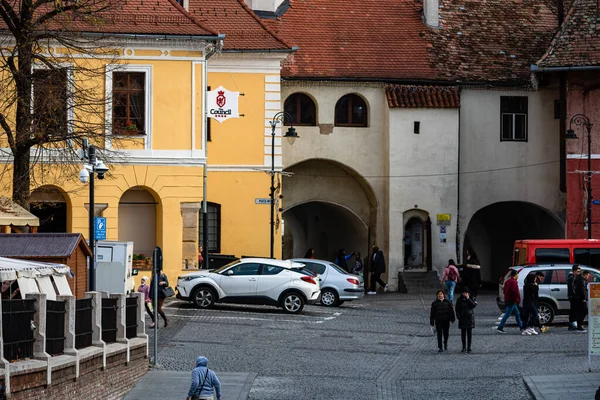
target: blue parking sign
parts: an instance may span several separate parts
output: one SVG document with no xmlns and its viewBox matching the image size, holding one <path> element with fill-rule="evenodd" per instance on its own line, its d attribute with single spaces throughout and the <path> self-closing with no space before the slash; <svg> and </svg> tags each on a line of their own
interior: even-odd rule
<svg viewBox="0 0 600 400">
<path fill-rule="evenodd" d="M 104 217 L 95 217 L 94 220 L 94 240 L 106 240 L 106 218 Z"/>
</svg>

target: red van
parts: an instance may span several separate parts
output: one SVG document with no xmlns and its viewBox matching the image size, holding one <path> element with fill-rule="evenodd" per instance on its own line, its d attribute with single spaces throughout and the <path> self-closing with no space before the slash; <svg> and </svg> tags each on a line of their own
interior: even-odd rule
<svg viewBox="0 0 600 400">
<path fill-rule="evenodd" d="M 535 240 L 519 240 L 515 241 L 512 260 L 512 265 L 516 266 L 532 264 L 578 264 L 587 265 L 596 268 L 600 268 L 600 240 L 594 239 L 537 239 Z"/>
</svg>

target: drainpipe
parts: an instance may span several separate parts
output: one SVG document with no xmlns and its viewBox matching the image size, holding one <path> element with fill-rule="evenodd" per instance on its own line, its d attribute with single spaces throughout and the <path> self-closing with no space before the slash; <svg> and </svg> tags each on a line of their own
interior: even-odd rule
<svg viewBox="0 0 600 400">
<path fill-rule="evenodd" d="M 458 128 L 457 165 L 457 205 L 456 228 L 456 263 L 460 265 L 461 259 L 461 241 L 460 218 L 460 202 L 461 162 L 460 152 L 461 136 L 461 111 L 462 103 L 458 110 Z M 459 100 L 460 98 L 460 87 L 459 89 Z"/>
<path fill-rule="evenodd" d="M 209 269 L 209 255 L 208 251 L 209 247 L 208 236 L 208 224 L 207 201 L 207 174 L 208 152 L 207 125 L 209 122 L 207 111 L 208 65 L 208 59 L 218 51 L 222 44 L 222 38 L 220 42 L 215 42 L 215 46 L 208 51 L 205 56 L 205 62 L 203 71 L 204 111 L 203 137 L 205 156 L 205 163 L 203 169 L 203 200 L 202 204 L 203 236 L 203 268 Z"/>
</svg>

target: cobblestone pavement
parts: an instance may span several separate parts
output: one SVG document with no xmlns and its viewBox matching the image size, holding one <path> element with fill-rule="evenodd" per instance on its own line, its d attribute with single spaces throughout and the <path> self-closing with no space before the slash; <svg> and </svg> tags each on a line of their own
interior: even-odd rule
<svg viewBox="0 0 600 400">
<path fill-rule="evenodd" d="M 249 393 L 251 399 L 375 399 L 532 399 L 523 379 L 526 375 L 578 374 L 587 371 L 587 335 L 568 331 L 563 316 L 547 333 L 536 336 L 521 336 L 513 317 L 506 325 L 507 334 L 501 335 L 492 330 L 500 314 L 495 303 L 495 293 L 480 294 L 476 315 L 476 327 L 473 334 L 473 354 L 460 353 L 460 334 L 456 325 L 452 325 L 448 352 L 438 353 L 436 341 L 429 328 L 428 309 L 435 295 L 387 294 L 369 296 L 357 302 L 346 303 L 338 308 L 307 306 L 301 315 L 286 315 L 280 309 L 257 306 L 218 305 L 212 310 L 197 310 L 188 304 L 176 301 L 169 303 L 165 309 L 170 319 L 168 328 L 159 330 L 159 364 L 166 370 L 191 370 L 196 356 L 202 354 L 208 357 L 211 369 L 226 372 L 250 372 L 258 374 Z"/>
</svg>

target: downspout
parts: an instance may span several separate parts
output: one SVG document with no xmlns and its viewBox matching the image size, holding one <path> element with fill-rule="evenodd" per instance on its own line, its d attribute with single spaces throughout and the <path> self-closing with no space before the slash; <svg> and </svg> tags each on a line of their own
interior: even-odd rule
<svg viewBox="0 0 600 400">
<path fill-rule="evenodd" d="M 566 86 L 567 82 L 567 71 L 562 71 L 558 73 L 559 77 L 559 157 L 559 189 L 562 193 L 566 193 L 566 142 L 565 138 L 566 130 L 566 123 L 567 103 L 566 105 L 567 90 Z M 557 17 L 558 29 L 561 29 L 564 19 L 564 5 L 563 0 L 557 0 Z"/>
<path fill-rule="evenodd" d="M 460 265 L 461 259 L 461 244 L 460 215 L 460 191 L 461 187 L 460 183 L 461 181 L 461 150 L 461 113 L 462 103 L 461 101 L 458 111 L 458 134 L 457 157 L 457 205 L 456 228 L 456 263 Z M 459 87 L 459 100 L 460 98 L 460 89 Z"/>
<path fill-rule="evenodd" d="M 202 268 L 209 269 L 208 238 L 208 224 L 207 201 L 207 175 L 208 153 L 207 126 L 209 122 L 207 111 L 208 73 L 208 59 L 217 52 L 222 45 L 222 38 L 213 47 L 209 49 L 205 56 L 205 62 L 203 70 L 203 98 L 204 118 L 203 129 L 202 133 L 205 159 L 205 163 L 203 169 L 203 201 L 202 205 L 203 235 L 203 249 L 202 253 L 203 259 L 203 263 Z"/>
</svg>

